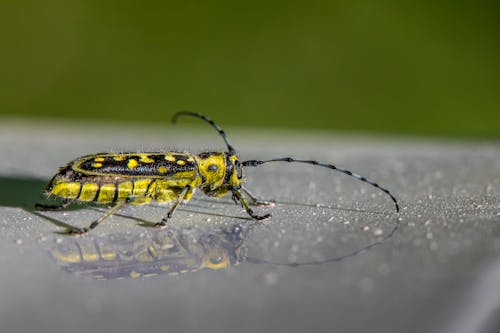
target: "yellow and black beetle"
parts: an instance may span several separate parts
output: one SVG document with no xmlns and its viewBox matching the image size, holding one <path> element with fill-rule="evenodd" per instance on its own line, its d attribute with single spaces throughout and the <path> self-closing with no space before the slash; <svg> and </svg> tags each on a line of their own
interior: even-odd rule
<svg viewBox="0 0 500 333">
<path fill-rule="evenodd" d="M 233 146 L 228 142 L 225 132 L 214 122 L 204 115 L 187 111 L 182 111 L 175 114 L 172 120 L 175 124 L 178 116 L 191 116 L 199 118 L 207 122 L 219 132 L 227 147 L 227 152 L 218 151 L 195 154 L 177 152 L 125 153 L 103 153 L 88 155 L 77 159 L 60 168 L 58 172 L 50 181 L 45 190 L 47 195 L 62 198 L 62 203 L 56 206 L 36 204 L 38 210 L 54 210 L 63 209 L 74 202 L 91 202 L 112 206 L 105 214 L 90 224 L 88 228 L 71 227 L 69 232 L 75 234 L 85 233 L 94 228 L 125 204 L 145 204 L 153 200 L 159 202 L 174 202 L 167 214 L 156 226 L 165 226 L 181 202 L 188 201 L 197 187 L 208 196 L 221 197 L 231 192 L 234 202 L 241 204 L 251 218 L 255 220 L 262 220 L 270 217 L 270 214 L 256 215 L 249 205 L 273 205 L 275 202 L 258 200 L 243 185 L 243 167 L 259 165 L 270 162 L 295 162 L 320 166 L 339 171 L 371 185 L 388 194 L 393 201 L 398 212 L 399 208 L 396 198 L 386 189 L 360 175 L 334 165 L 311 160 L 299 160 L 288 157 L 265 160 L 251 160 L 240 162 Z"/>
</svg>

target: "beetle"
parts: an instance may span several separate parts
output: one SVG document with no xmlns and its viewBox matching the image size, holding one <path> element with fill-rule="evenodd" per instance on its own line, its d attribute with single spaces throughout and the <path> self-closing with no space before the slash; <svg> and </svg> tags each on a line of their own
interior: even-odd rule
<svg viewBox="0 0 500 333">
<path fill-rule="evenodd" d="M 197 188 L 209 197 L 222 197 L 230 193 L 234 202 L 241 205 L 252 219 L 260 221 L 270 218 L 271 214 L 257 215 L 250 206 L 273 206 L 275 201 L 259 200 L 243 186 L 243 169 L 272 162 L 281 162 L 300 163 L 323 167 L 338 171 L 366 183 L 386 193 L 394 203 L 397 212 L 400 208 L 395 197 L 386 189 L 374 182 L 358 174 L 331 164 L 310 160 L 303 160 L 287 157 L 264 160 L 249 160 L 240 162 L 235 149 L 229 142 L 225 132 L 211 119 L 201 114 L 188 111 L 180 111 L 173 115 L 172 121 L 174 124 L 179 116 L 189 116 L 198 118 L 208 123 L 219 133 L 226 145 L 228 151 L 211 151 L 194 154 L 183 152 L 133 152 L 92 154 L 75 159 L 59 169 L 58 173 L 51 179 L 45 189 L 46 195 L 59 197 L 63 201 L 58 205 L 50 205 L 36 204 L 36 210 L 56 210 L 63 209 L 75 202 L 83 203 L 88 202 L 111 206 L 108 211 L 85 228 L 70 226 L 68 232 L 72 234 L 83 234 L 96 227 L 123 206 L 127 204 L 141 205 L 154 201 L 162 203 L 174 202 L 167 213 L 155 226 L 164 227 L 181 203 L 190 199 Z"/>
</svg>

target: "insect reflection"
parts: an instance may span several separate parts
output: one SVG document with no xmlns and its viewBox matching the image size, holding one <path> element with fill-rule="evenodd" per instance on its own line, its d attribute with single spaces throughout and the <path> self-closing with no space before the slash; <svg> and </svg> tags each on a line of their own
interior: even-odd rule
<svg viewBox="0 0 500 333">
<path fill-rule="evenodd" d="M 384 242 L 392 236 L 399 226 L 398 222 L 389 233 L 360 248 L 342 255 L 319 260 L 289 263 L 285 262 L 276 262 L 247 255 L 247 248 L 244 243 L 253 228 L 262 225 L 245 223 L 235 223 L 228 226 L 208 230 L 200 228 L 184 228 L 171 226 L 164 230 L 157 230 L 141 233 L 110 234 L 101 236 L 91 236 L 75 238 L 59 238 L 50 253 L 54 260 L 66 271 L 95 279 L 111 279 L 147 277 L 165 274 L 177 274 L 197 271 L 203 269 L 220 270 L 235 266 L 243 262 L 281 266 L 294 266 L 317 265 L 351 258 Z"/>
</svg>

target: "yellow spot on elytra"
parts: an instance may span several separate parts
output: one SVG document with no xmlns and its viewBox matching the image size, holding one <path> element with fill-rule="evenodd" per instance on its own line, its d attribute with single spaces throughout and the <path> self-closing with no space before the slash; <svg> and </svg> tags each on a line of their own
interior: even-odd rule
<svg viewBox="0 0 500 333">
<path fill-rule="evenodd" d="M 94 160 L 94 162 L 104 162 L 105 160 L 105 158 L 103 157 L 96 157 Z"/>
<path fill-rule="evenodd" d="M 167 168 L 165 166 L 161 166 L 158 168 L 158 172 L 161 173 L 165 173 L 167 172 Z"/>
<path fill-rule="evenodd" d="M 155 161 L 149 157 L 149 156 L 145 154 L 143 155 L 139 155 L 141 156 L 140 158 L 140 162 L 147 163 L 152 163 Z"/>
<path fill-rule="evenodd" d="M 103 164 L 101 163 L 94 163 L 93 162 L 92 167 L 97 168 L 101 168 Z"/>
<path fill-rule="evenodd" d="M 176 164 L 177 163 L 178 165 L 182 165 L 181 166 L 186 164 L 186 161 L 182 160 L 177 160 Z"/>
<path fill-rule="evenodd" d="M 125 155 L 116 155 L 118 156 L 114 156 L 113 159 L 116 161 L 123 161 L 127 158 L 126 157 Z"/>
<path fill-rule="evenodd" d="M 127 163 L 127 167 L 130 169 L 133 169 L 138 166 L 139 163 L 134 159 L 129 159 Z"/>
<path fill-rule="evenodd" d="M 187 158 L 187 161 L 190 162 L 194 162 L 194 158 L 190 156 L 190 157 Z"/>
<path fill-rule="evenodd" d="M 171 156 L 173 155 L 168 154 L 166 155 L 165 156 L 165 160 L 172 162 L 175 162 L 176 161 L 175 157 Z"/>
</svg>

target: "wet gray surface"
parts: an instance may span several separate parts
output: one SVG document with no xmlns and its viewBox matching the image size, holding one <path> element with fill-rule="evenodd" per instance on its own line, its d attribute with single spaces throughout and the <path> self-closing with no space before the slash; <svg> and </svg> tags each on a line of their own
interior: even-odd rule
<svg viewBox="0 0 500 333">
<path fill-rule="evenodd" d="M 167 125 L 148 130 L 117 126 L 77 127 L 41 123 L 34 125 L 3 122 L 0 133 L 0 248 L 0 331 L 84 332 L 109 330 L 126 332 L 156 330 L 179 332 L 248 332 L 269 331 L 282 332 L 498 332 L 500 310 L 500 240 L 500 144 L 484 142 L 450 142 L 393 138 L 354 137 L 226 130 L 243 159 L 289 156 L 333 162 L 373 179 L 391 190 L 401 203 L 401 212 L 397 215 L 389 198 L 381 192 L 344 175 L 320 168 L 282 163 L 246 170 L 247 186 L 261 198 L 278 200 L 275 208 L 256 208 L 260 212 L 272 212 L 273 218 L 259 226 L 246 219 L 244 212 L 227 198 L 219 200 L 209 199 L 200 194 L 177 211 L 169 229 L 159 230 L 149 227 L 150 222 L 158 222 L 168 209 L 158 205 L 127 207 L 84 238 L 59 234 L 58 221 L 84 226 L 101 214 L 102 208 L 83 207 L 61 212 L 33 212 L 32 207 L 47 181 L 61 165 L 79 156 L 94 152 L 126 150 L 162 150 L 177 147 L 195 152 L 224 147 L 213 131 L 196 132 L 187 127 L 173 129 Z M 329 261 L 319 265 L 282 265 L 288 263 L 307 263 Z"/>
</svg>

